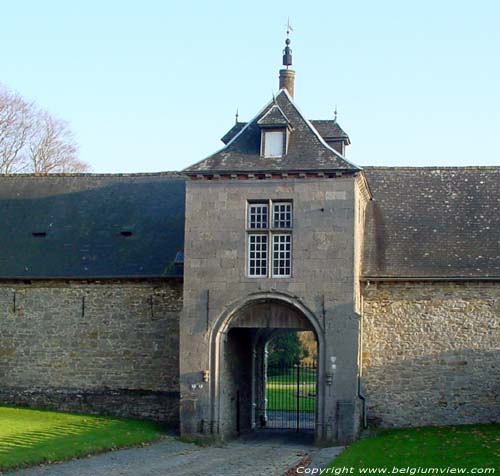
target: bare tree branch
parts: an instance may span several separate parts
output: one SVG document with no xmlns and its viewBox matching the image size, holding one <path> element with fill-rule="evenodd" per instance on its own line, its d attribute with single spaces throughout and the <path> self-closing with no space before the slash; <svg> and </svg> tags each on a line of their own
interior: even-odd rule
<svg viewBox="0 0 500 476">
<path fill-rule="evenodd" d="M 26 166 L 25 159 L 23 152 L 28 142 L 32 126 L 32 107 L 18 95 L 2 88 L 0 91 L 0 173 L 13 173 L 21 171 Z"/>
<path fill-rule="evenodd" d="M 0 173 L 8 173 L 31 172 L 35 173 L 82 172 L 89 170 L 89 165 L 78 159 L 78 147 L 67 123 L 38 108 L 33 104 L 27 102 L 17 94 L 6 89 L 0 87 Z"/>
</svg>

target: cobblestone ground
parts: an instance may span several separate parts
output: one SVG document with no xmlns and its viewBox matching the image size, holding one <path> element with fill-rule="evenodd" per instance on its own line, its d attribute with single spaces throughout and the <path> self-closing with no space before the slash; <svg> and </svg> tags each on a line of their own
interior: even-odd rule
<svg viewBox="0 0 500 476">
<path fill-rule="evenodd" d="M 290 435 L 274 434 L 270 432 L 254 436 L 237 439 L 222 446 L 212 446 L 203 448 L 195 445 L 181 442 L 173 438 L 146 447 L 117 451 L 56 465 L 52 465 L 9 473 L 12 476 L 206 476 L 281 476 L 290 468 L 298 464 L 306 455 L 317 456 L 320 451 L 313 446 L 310 438 Z"/>
</svg>

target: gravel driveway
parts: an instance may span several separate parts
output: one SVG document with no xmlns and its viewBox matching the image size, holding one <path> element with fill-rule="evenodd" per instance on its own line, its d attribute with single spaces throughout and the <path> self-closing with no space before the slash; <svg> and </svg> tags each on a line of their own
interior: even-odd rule
<svg viewBox="0 0 500 476">
<path fill-rule="evenodd" d="M 9 473 L 12 476 L 203 476 L 281 476 L 290 468 L 296 465 L 308 454 L 316 460 L 330 460 L 334 457 L 334 453 L 325 456 L 325 450 L 316 449 L 309 438 L 270 433 L 255 436 L 240 438 L 221 446 L 200 447 L 193 444 L 181 442 L 172 437 L 150 446 L 116 451 L 56 465 L 50 465 Z M 327 450 L 337 450 L 335 447 Z"/>
</svg>

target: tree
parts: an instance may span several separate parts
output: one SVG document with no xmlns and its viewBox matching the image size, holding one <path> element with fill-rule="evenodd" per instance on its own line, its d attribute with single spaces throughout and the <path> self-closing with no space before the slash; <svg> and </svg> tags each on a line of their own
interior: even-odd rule
<svg viewBox="0 0 500 476">
<path fill-rule="evenodd" d="M 5 174 L 27 172 L 35 173 L 82 172 L 89 170 L 89 165 L 78 159 L 78 147 L 71 131 L 66 122 L 41 109 L 33 103 L 29 103 L 16 93 L 0 86 L 0 172 Z"/>
<path fill-rule="evenodd" d="M 26 158 L 25 153 L 32 129 L 32 105 L 26 102 L 19 96 L 6 90 L 0 89 L 0 173 L 15 173 L 21 171 L 26 166 L 25 162 Z"/>
<path fill-rule="evenodd" d="M 278 334 L 269 341 L 268 348 L 268 374 L 276 374 L 285 368 L 298 363 L 301 356 L 301 350 L 299 338 L 296 332 L 286 332 L 288 333 Z"/>
</svg>

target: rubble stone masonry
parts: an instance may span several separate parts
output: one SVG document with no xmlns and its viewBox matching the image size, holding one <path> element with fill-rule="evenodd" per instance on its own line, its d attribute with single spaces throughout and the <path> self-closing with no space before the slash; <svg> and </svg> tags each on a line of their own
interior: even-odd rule
<svg viewBox="0 0 500 476">
<path fill-rule="evenodd" d="M 500 283 L 496 282 L 391 282 L 375 283 L 364 284 L 363 295 L 362 365 L 366 396 L 368 401 L 368 419 L 372 425 L 395 427 L 499 422 L 500 415 Z"/>
<path fill-rule="evenodd" d="M 182 282 L 141 280 L 108 282 L 62 281 L 43 281 L 0 283 L 0 404 L 18 405 L 158 420 L 178 424 L 179 381 L 179 315 L 182 305 Z"/>
</svg>

